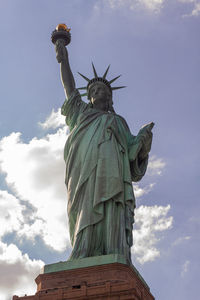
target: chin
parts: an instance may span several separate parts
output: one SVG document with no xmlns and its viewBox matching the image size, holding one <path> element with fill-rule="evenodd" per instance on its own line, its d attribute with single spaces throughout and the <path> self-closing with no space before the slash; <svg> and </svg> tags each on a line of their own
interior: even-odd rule
<svg viewBox="0 0 200 300">
<path fill-rule="evenodd" d="M 97 103 L 95 104 L 105 102 L 105 97 L 97 97 L 94 99 L 94 103 Z"/>
</svg>

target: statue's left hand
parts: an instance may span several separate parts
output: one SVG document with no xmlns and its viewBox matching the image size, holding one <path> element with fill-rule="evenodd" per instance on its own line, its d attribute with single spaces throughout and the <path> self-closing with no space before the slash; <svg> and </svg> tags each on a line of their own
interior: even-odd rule
<svg viewBox="0 0 200 300">
<path fill-rule="evenodd" d="M 142 142 L 142 146 L 140 152 L 138 154 L 139 159 L 141 159 L 141 160 L 147 157 L 151 149 L 152 139 L 153 136 L 152 131 L 151 131 L 154 125 L 153 121 L 152 123 L 146 125 L 142 127 L 138 134 L 140 137 Z"/>
</svg>

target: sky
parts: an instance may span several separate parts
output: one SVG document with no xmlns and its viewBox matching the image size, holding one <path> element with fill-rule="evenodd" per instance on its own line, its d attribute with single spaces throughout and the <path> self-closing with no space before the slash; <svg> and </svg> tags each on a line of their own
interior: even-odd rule
<svg viewBox="0 0 200 300">
<path fill-rule="evenodd" d="M 152 121 L 155 123 L 153 141 L 147 173 L 140 183 L 133 184 L 137 201 L 136 216 L 133 232 L 134 245 L 132 249 L 132 261 L 150 287 L 152 293 L 157 300 L 183 300 L 196 298 L 199 293 L 198 288 L 199 283 L 200 223 L 199 213 L 200 205 L 197 189 L 200 172 L 199 164 L 200 158 L 199 139 L 200 51 L 199 29 L 200 23 L 200 1 L 195 0 L 5 0 L 0 0 L 0 34 L 1 38 L 0 57 L 0 78 L 1 82 L 0 97 L 0 275 L 0 300 L 9 300 L 14 295 L 34 294 L 37 290 L 34 281 L 43 265 L 66 260 L 71 251 L 68 229 L 66 188 L 64 182 L 65 166 L 63 158 L 63 148 L 69 132 L 59 111 L 66 97 L 60 80 L 59 65 L 56 60 L 54 47 L 50 39 L 51 33 L 59 23 L 65 23 L 71 28 L 72 40 L 68 47 L 70 63 L 77 87 L 85 85 L 77 71 L 92 79 L 91 61 L 95 64 L 98 73 L 101 77 L 110 63 L 111 65 L 107 78 L 110 79 L 122 73 L 115 85 L 126 85 L 125 89 L 114 91 L 113 98 L 115 111 L 125 118 L 133 134 L 137 134 L 141 126 Z"/>
</svg>

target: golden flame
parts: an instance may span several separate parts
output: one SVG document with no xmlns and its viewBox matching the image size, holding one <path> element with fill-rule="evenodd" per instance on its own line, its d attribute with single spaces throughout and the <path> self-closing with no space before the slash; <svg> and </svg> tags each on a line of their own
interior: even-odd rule
<svg viewBox="0 0 200 300">
<path fill-rule="evenodd" d="M 58 24 L 56 28 L 56 30 L 60 31 L 58 30 L 64 30 L 68 32 L 72 29 L 68 28 L 66 24 Z"/>
</svg>

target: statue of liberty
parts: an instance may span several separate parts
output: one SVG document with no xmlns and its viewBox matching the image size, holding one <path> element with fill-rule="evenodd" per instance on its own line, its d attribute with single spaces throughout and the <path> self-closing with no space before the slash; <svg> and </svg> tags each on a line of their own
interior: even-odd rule
<svg viewBox="0 0 200 300">
<path fill-rule="evenodd" d="M 94 78 L 90 79 L 79 73 L 87 82 L 87 86 L 79 89 L 85 89 L 89 104 L 85 103 L 81 98 L 79 91 L 76 87 L 73 75 L 70 68 L 65 41 L 59 38 L 55 42 L 56 57 L 61 69 L 61 77 L 66 96 L 61 112 L 66 118 L 66 123 L 69 127 L 70 133 L 65 146 L 64 155 L 66 166 L 66 176 L 65 181 L 67 189 L 69 226 L 71 243 L 73 248 L 69 260 L 112 254 L 119 254 L 125 256 L 127 263 L 131 263 L 130 249 L 133 244 L 132 231 L 134 216 L 135 200 L 132 183 L 141 180 L 147 168 L 149 151 L 151 147 L 153 123 L 143 126 L 137 136 L 132 135 L 125 120 L 113 110 L 113 90 L 123 87 L 112 87 L 111 85 L 119 76 L 111 80 L 107 80 L 108 67 L 103 76 L 99 76 L 93 64 Z M 60 29 L 65 31 L 67 27 Z"/>
</svg>

